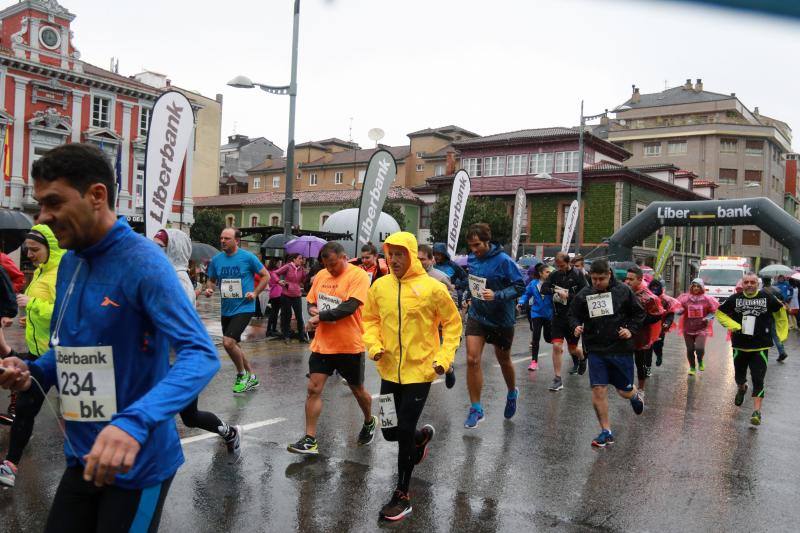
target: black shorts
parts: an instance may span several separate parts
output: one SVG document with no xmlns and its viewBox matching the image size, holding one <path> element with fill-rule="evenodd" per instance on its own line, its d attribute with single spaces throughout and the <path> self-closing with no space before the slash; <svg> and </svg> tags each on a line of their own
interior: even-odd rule
<svg viewBox="0 0 800 533">
<path fill-rule="evenodd" d="M 564 341 L 570 346 L 577 346 L 578 342 L 578 338 L 574 336 L 574 330 L 569 325 L 567 320 L 554 317 L 551 324 L 551 336 L 553 344 L 563 344 Z"/>
<path fill-rule="evenodd" d="M 253 317 L 253 313 L 241 313 L 236 315 L 226 316 L 222 316 L 221 321 L 223 336 L 234 339 L 238 343 L 241 339 L 241 335 L 249 324 L 252 317 Z"/>
<path fill-rule="evenodd" d="M 509 350 L 513 342 L 514 334 L 514 327 L 494 327 L 485 325 L 471 317 L 468 316 L 464 334 L 466 337 L 473 336 L 484 337 L 486 343 L 495 345 L 497 347 L 504 350 Z"/>
<path fill-rule="evenodd" d="M 331 376 L 335 370 L 340 376 L 346 380 L 350 386 L 358 387 L 364 383 L 365 373 L 365 357 L 363 353 L 353 354 L 321 354 L 316 352 L 312 352 L 309 357 L 309 374 L 324 374 Z"/>
</svg>

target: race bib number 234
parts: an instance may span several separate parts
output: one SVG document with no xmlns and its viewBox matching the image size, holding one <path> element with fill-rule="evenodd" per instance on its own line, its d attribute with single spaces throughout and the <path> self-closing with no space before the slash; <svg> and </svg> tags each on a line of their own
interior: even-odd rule
<svg viewBox="0 0 800 533">
<path fill-rule="evenodd" d="M 62 414 L 65 420 L 76 422 L 108 422 L 116 412 L 116 395 L 113 353 L 112 346 L 76 347 L 56 346 L 56 355 L 58 383 Z"/>
</svg>

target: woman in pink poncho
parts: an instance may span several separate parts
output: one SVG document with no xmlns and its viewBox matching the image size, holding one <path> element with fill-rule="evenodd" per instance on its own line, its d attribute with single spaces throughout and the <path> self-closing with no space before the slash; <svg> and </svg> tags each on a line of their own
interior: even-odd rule
<svg viewBox="0 0 800 533">
<path fill-rule="evenodd" d="M 702 372 L 704 368 L 704 358 L 706 338 L 712 334 L 712 330 L 714 314 L 719 304 L 716 299 L 706 294 L 703 279 L 697 278 L 692 280 L 689 292 L 679 296 L 678 300 L 682 307 L 683 315 L 681 326 L 687 351 L 687 357 L 690 367 L 688 374 L 692 376 L 696 374 L 695 355 L 697 360 L 697 366 Z"/>
</svg>

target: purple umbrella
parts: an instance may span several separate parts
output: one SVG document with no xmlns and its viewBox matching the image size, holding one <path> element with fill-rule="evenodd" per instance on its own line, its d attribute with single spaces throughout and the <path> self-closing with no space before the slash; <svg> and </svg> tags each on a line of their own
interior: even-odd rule
<svg viewBox="0 0 800 533">
<path fill-rule="evenodd" d="M 466 255 L 457 255 L 453 257 L 453 262 L 459 266 L 464 267 L 468 265 L 468 256 Z"/>
<path fill-rule="evenodd" d="M 297 253 L 307 258 L 314 258 L 318 257 L 320 250 L 328 242 L 320 238 L 313 236 L 302 236 L 288 242 L 284 245 L 284 249 L 287 254 Z"/>
</svg>

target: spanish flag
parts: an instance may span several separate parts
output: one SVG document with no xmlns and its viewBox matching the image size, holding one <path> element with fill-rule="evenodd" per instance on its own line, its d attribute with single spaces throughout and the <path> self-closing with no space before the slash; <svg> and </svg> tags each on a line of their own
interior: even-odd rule
<svg viewBox="0 0 800 533">
<path fill-rule="evenodd" d="M 10 181 L 11 163 L 10 155 L 9 136 L 9 128 L 7 127 L 6 129 L 3 150 L 3 173 L 5 181 Z"/>
</svg>

